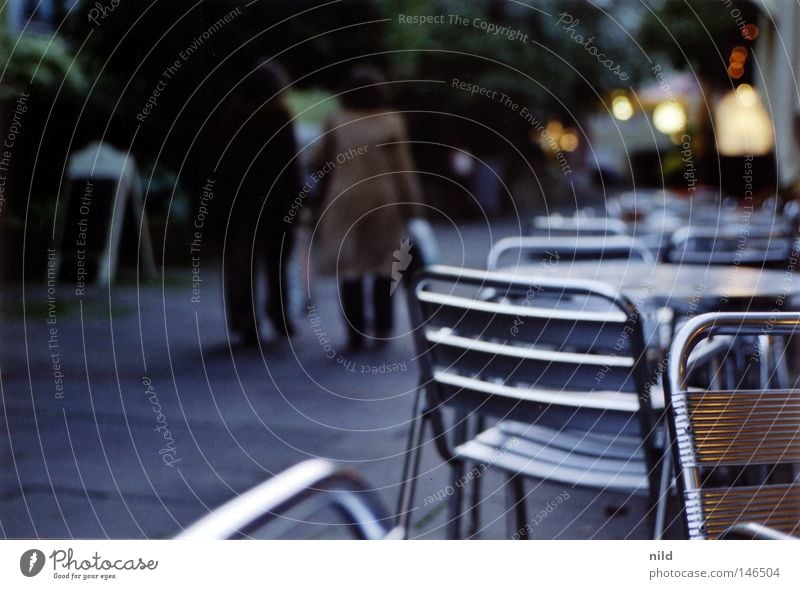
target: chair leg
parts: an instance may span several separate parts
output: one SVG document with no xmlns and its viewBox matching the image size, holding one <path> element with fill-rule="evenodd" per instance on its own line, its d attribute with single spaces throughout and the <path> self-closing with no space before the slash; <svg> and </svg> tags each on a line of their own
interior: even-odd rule
<svg viewBox="0 0 800 589">
<path fill-rule="evenodd" d="M 672 461 L 670 453 L 670 443 L 669 434 L 665 438 L 665 448 L 663 452 L 659 485 L 656 507 L 653 538 L 656 540 L 662 539 L 665 530 L 667 506 L 669 499 L 669 492 L 671 487 L 672 477 Z"/>
<path fill-rule="evenodd" d="M 402 528 L 404 537 L 408 536 L 411 523 L 411 508 L 416 484 L 416 480 L 419 470 L 425 422 L 423 393 L 419 389 L 416 395 L 413 421 L 409 433 L 401 480 L 397 514 L 396 525 Z"/>
<path fill-rule="evenodd" d="M 480 507 L 480 497 L 481 477 L 476 477 L 471 483 L 469 506 L 469 519 L 468 538 L 475 539 L 476 540 L 481 528 Z"/>
<path fill-rule="evenodd" d="M 462 460 L 451 460 L 452 487 L 454 491 L 450 499 L 450 515 L 447 535 L 449 539 L 461 539 L 461 521 L 463 513 L 464 501 L 465 471 L 466 463 Z M 469 422 L 468 417 L 459 412 L 455 416 L 456 423 L 453 429 L 453 447 L 466 441 L 469 431 Z"/>
<path fill-rule="evenodd" d="M 468 532 L 467 537 L 476 539 L 481 529 L 480 502 L 481 476 L 477 476 L 471 482 L 471 487 L 469 495 L 469 502 L 468 509 L 469 517 Z M 481 433 L 485 426 L 485 419 L 481 416 L 477 416 L 473 419 L 474 425 L 474 431 L 470 432 L 470 436 L 475 437 Z"/>
<path fill-rule="evenodd" d="M 775 387 L 784 389 L 791 388 L 790 378 L 786 359 L 787 349 L 787 338 L 777 336 L 773 339 L 772 352 L 773 352 L 772 361 L 775 377 Z"/>
<path fill-rule="evenodd" d="M 766 335 L 760 335 L 757 340 L 757 349 L 759 353 L 759 370 L 760 388 L 765 389 L 769 388 L 772 375 L 772 364 L 773 356 L 772 341 L 770 337 Z"/>
<path fill-rule="evenodd" d="M 463 499 L 464 491 L 462 482 L 465 470 L 464 464 L 461 460 L 451 466 L 452 479 L 453 481 L 452 485 L 453 493 L 449 500 L 449 519 L 447 527 L 447 538 L 451 540 L 457 540 L 461 539 L 461 520 L 463 508 Z"/>
<path fill-rule="evenodd" d="M 529 535 L 527 530 L 528 520 L 526 513 L 525 496 L 525 490 L 522 477 L 513 473 L 508 479 L 509 489 L 507 495 L 508 499 L 507 514 L 508 527 L 513 529 L 509 530 L 511 537 L 518 537 L 522 539 L 529 539 Z"/>
</svg>

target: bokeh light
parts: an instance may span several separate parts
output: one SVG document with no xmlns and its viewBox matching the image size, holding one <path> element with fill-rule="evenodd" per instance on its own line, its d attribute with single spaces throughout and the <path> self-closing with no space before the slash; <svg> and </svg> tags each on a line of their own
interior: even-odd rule
<svg viewBox="0 0 800 589">
<path fill-rule="evenodd" d="M 748 84 L 741 84 L 733 91 L 728 92 L 718 103 L 715 114 L 715 126 L 717 145 L 720 154 L 726 156 L 744 156 L 751 155 L 758 156 L 770 153 L 774 145 L 773 123 L 758 92 Z"/>
<path fill-rule="evenodd" d="M 612 111 L 615 118 L 624 121 L 628 120 L 633 116 L 634 112 L 633 106 L 630 100 L 627 96 L 621 95 L 615 97 L 612 101 Z"/>
<path fill-rule="evenodd" d="M 669 135 L 677 132 L 685 127 L 687 119 L 686 113 L 682 105 L 675 101 L 669 100 L 661 103 L 656 107 L 653 113 L 653 122 L 656 128 L 661 132 Z"/>
<path fill-rule="evenodd" d="M 559 147 L 563 150 L 567 152 L 572 152 L 576 150 L 579 146 L 580 142 L 578 136 L 576 132 L 572 130 L 567 130 L 561 137 L 559 141 Z"/>
</svg>

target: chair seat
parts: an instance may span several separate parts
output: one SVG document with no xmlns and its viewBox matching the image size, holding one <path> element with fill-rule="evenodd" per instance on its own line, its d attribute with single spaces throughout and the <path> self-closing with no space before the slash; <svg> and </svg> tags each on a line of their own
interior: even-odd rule
<svg viewBox="0 0 800 589">
<path fill-rule="evenodd" d="M 641 438 L 636 437 L 584 432 L 577 430 L 561 430 L 540 426 L 531 426 L 518 422 L 504 421 L 456 448 L 455 453 L 458 458 L 486 464 L 514 474 L 595 488 L 625 492 L 646 494 L 648 490 L 647 470 Z"/>
</svg>

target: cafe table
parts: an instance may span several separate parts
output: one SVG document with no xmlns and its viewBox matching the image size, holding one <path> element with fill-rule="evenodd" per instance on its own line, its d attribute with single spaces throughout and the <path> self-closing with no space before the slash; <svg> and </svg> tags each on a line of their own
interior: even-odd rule
<svg viewBox="0 0 800 589">
<path fill-rule="evenodd" d="M 685 320 L 702 313 L 723 311 L 776 313 L 796 309 L 800 287 L 800 276 L 791 268 L 784 270 L 766 269 L 738 266 L 706 266 L 653 262 L 609 260 L 596 260 L 567 262 L 546 258 L 538 263 L 527 263 L 501 269 L 500 271 L 537 278 L 596 281 L 610 286 L 621 293 L 642 312 L 648 345 L 655 356 L 663 356 L 671 341 L 673 333 Z M 785 371 L 784 365 L 781 369 L 782 376 Z"/>
<path fill-rule="evenodd" d="M 679 317 L 717 311 L 755 311 L 778 312 L 791 309 L 800 289 L 800 276 L 793 270 L 762 269 L 742 266 L 709 266 L 626 260 L 584 260 L 571 262 L 545 258 L 538 263 L 526 263 L 504 268 L 499 271 L 534 277 L 597 281 L 610 285 L 624 295 L 636 306 L 645 310 L 669 308 Z"/>
</svg>

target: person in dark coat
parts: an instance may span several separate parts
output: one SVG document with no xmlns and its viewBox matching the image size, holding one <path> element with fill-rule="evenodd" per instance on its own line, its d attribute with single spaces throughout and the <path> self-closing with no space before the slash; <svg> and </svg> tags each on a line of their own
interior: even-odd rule
<svg viewBox="0 0 800 589">
<path fill-rule="evenodd" d="M 266 313 L 278 335 L 292 336 L 293 326 L 285 310 L 288 304 L 288 288 L 286 271 L 293 244 L 292 225 L 282 222 L 300 188 L 301 182 L 291 115 L 280 93 L 287 86 L 287 78 L 281 67 L 273 62 L 266 62 L 254 70 L 231 94 L 222 115 L 223 127 L 220 137 L 226 138 L 226 145 L 217 146 L 222 153 L 219 164 L 220 190 L 229 207 L 224 244 L 223 268 L 225 295 L 230 329 L 241 336 L 245 344 L 253 345 L 258 342 L 259 332 L 258 314 L 255 303 L 255 278 L 260 267 L 264 267 L 268 291 Z"/>
</svg>

